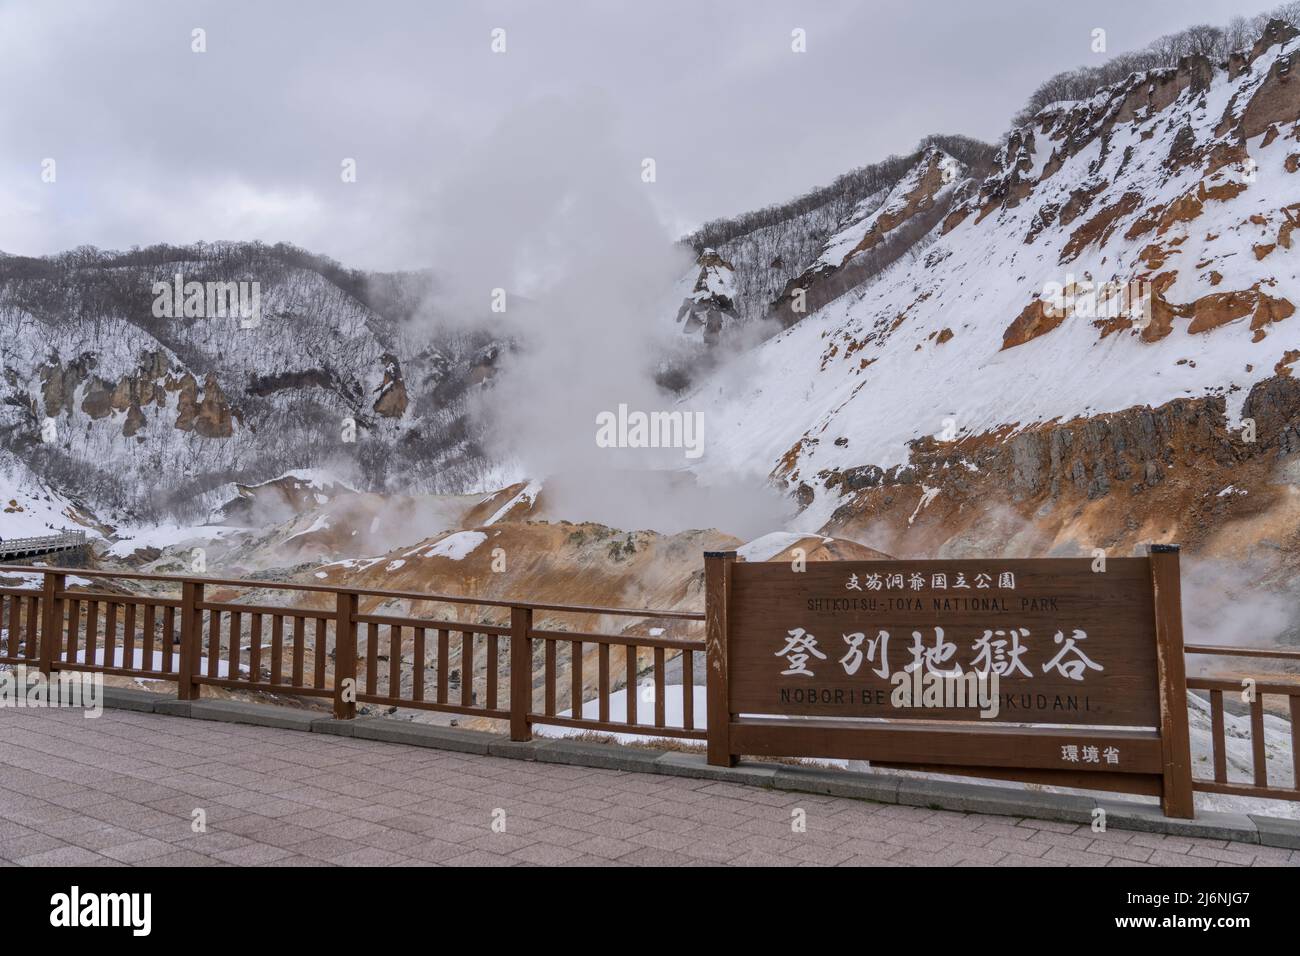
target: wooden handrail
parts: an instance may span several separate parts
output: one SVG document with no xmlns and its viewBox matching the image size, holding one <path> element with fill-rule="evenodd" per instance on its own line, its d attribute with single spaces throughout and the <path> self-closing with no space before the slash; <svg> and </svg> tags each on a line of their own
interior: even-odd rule
<svg viewBox="0 0 1300 956">
<path fill-rule="evenodd" d="M 703 641 L 636 634 L 612 634 L 535 629 L 535 613 L 611 615 L 648 620 L 703 620 L 700 613 L 500 600 L 357 587 L 92 570 L 0 565 L 0 571 L 43 575 L 41 588 L 0 588 L 0 616 L 8 601 L 10 638 L 5 662 L 38 664 L 45 673 L 62 669 L 175 680 L 180 700 L 198 700 L 203 686 L 331 699 L 336 718 L 354 718 L 357 703 L 430 709 L 457 714 L 510 720 L 513 739 L 530 739 L 532 723 L 702 740 L 705 732 L 694 724 L 693 655 L 705 653 Z M 509 609 L 509 624 L 452 620 L 360 610 L 360 597 Z M 600 704 L 598 717 L 583 716 L 584 693 L 582 653 L 569 652 L 570 714 L 557 712 L 556 644 L 597 649 Z M 211 586 L 334 595 L 328 608 L 212 599 Z M 669 726 L 665 711 L 666 652 L 681 652 L 684 726 Z M 610 665 L 610 648 L 619 648 L 627 697 L 627 722 L 610 721 L 608 697 L 616 688 Z M 653 724 L 640 719 L 636 687 L 649 651 L 656 695 Z M 179 584 L 179 598 L 107 588 L 112 580 Z M 533 647 L 545 647 L 546 708 L 533 709 Z M 502 639 L 509 642 L 509 703 L 501 703 Z M 68 586 L 69 573 L 99 582 L 83 589 Z M 27 627 L 22 649 L 14 642 L 20 620 Z M 436 686 L 426 679 L 428 670 L 436 673 Z"/>
<path fill-rule="evenodd" d="M 28 552 L 46 553 L 84 546 L 87 537 L 85 531 L 67 531 L 54 535 L 0 539 L 0 556 Z"/>
<path fill-rule="evenodd" d="M 1300 735 L 1296 735 L 1295 728 L 1300 725 L 1300 682 L 1263 681 L 1252 678 L 1247 686 L 1240 677 L 1192 676 L 1186 678 L 1187 689 L 1208 692 L 1211 715 L 1210 741 L 1212 750 L 1213 780 L 1193 776 L 1192 785 L 1196 791 L 1258 798 L 1300 800 Z M 1269 782 L 1266 742 L 1263 695 L 1286 697 L 1292 728 L 1292 784 L 1289 788 Z M 1228 780 L 1227 737 L 1225 729 L 1225 693 L 1243 692 L 1248 687 L 1251 695 L 1242 702 L 1249 703 L 1251 756 L 1253 780 L 1250 784 Z M 1214 645 L 1187 645 L 1184 650 L 1189 654 L 1293 661 L 1300 660 L 1300 650 Z"/>
<path fill-rule="evenodd" d="M 1300 660 L 1300 650 L 1294 650 L 1267 648 L 1206 645 L 1186 645 L 1184 649 L 1186 653 L 1220 656 L 1233 656 L 1257 658 L 1269 658 L 1285 660 Z"/>
<path fill-rule="evenodd" d="M 703 653 L 706 647 L 704 641 L 696 641 L 637 635 L 612 635 L 539 629 L 529 629 L 529 638 L 551 641 L 585 643 L 601 643 L 619 646 L 625 646 L 685 650 Z"/>
<path fill-rule="evenodd" d="M 694 612 L 552 604 L 347 586 L 43 567 L 0 565 L 0 571 L 42 575 L 41 588 L 0 588 L 0 622 L 8 631 L 2 661 L 39 667 L 46 673 L 63 669 L 176 680 L 179 699 L 197 700 L 203 686 L 331 699 L 336 718 L 354 718 L 357 704 L 420 708 L 509 721 L 512 739 L 529 740 L 533 724 L 700 740 L 712 738 L 696 723 L 694 665 L 697 653 L 707 658 L 719 621 L 700 639 L 548 629 L 535 626 L 539 612 L 604 615 L 646 619 L 701 621 L 705 615 Z M 1242 688 L 1239 678 L 1181 676 L 1180 687 L 1208 694 L 1213 721 L 1214 779 L 1191 778 L 1193 790 L 1300 800 L 1300 787 L 1270 782 L 1265 758 L 1263 694 L 1287 696 L 1293 723 L 1300 723 L 1300 683 L 1284 683 L 1290 675 L 1254 681 L 1250 709 L 1254 780 L 1248 784 L 1226 779 L 1225 696 Z M 509 623 L 454 621 L 360 609 L 361 597 L 509 609 Z M 279 591 L 334 595 L 326 607 L 305 607 L 211 599 L 213 586 L 261 591 Z M 1186 654 L 1298 661 L 1300 650 L 1218 645 L 1185 645 Z M 103 584 L 80 591 L 66 582 L 73 575 L 105 583 L 114 579 L 179 584 L 180 597 L 112 591 Z M 683 714 L 680 726 L 667 724 L 665 707 L 668 654 L 679 655 Z M 705 699 L 711 725 L 728 717 L 726 691 L 710 668 Z M 707 575 L 711 607 L 726 613 L 725 576 Z M 638 687 L 654 684 L 653 718 L 644 717 Z M 501 671 L 503 651 L 508 652 L 508 702 L 502 699 Z M 611 714 L 610 696 L 618 689 L 625 695 L 618 714 Z M 1293 739 L 1293 760 L 1300 767 L 1300 739 Z M 594 683 L 598 705 L 586 696 Z"/>
<path fill-rule="evenodd" d="M 70 569 L 78 577 L 103 578 L 184 584 L 188 583 L 212 586 L 333 594 L 344 593 L 389 599 L 418 601 L 430 603 L 447 603 L 506 608 L 525 607 L 542 611 L 680 620 L 704 621 L 704 612 L 696 612 L 540 603 L 523 600 L 506 600 L 357 587 L 346 585 L 318 585 L 289 582 L 271 582 L 252 579 L 233 579 L 186 575 L 158 574 L 80 569 Z M 9 572 L 26 574 L 48 572 L 52 573 L 66 569 L 8 565 L 0 565 L 0 573 Z"/>
</svg>

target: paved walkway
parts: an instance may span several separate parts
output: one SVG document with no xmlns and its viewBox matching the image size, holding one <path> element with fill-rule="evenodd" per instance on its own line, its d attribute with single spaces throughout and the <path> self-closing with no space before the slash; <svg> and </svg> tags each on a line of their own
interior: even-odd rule
<svg viewBox="0 0 1300 956">
<path fill-rule="evenodd" d="M 93 720 L 76 711 L 0 709 L 0 859 L 7 863 L 86 865 L 348 864 L 393 865 L 641 864 L 646 865 L 1300 865 L 1300 852 L 1115 830 L 1100 835 L 1075 825 L 867 803 L 688 779 L 474 756 L 325 735 L 112 710 Z M 806 813 L 806 833 L 791 832 L 797 810 Z M 206 817 L 206 832 L 192 831 L 197 810 Z"/>
</svg>

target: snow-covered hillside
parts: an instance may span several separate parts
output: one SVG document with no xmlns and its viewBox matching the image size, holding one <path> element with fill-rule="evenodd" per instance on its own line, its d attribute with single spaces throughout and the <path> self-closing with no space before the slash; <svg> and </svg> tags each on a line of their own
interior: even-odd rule
<svg viewBox="0 0 1300 956">
<path fill-rule="evenodd" d="M 868 250 L 923 205 L 936 205 L 966 175 L 964 165 L 938 148 L 931 148 L 926 150 L 916 164 L 882 199 L 877 194 L 863 201 L 829 239 L 811 268 L 817 272 L 842 268 L 856 256 Z"/>
<path fill-rule="evenodd" d="M 44 537 L 68 530 L 84 530 L 93 535 L 99 530 L 92 516 L 76 502 L 54 490 L 23 463 L 7 452 L 0 450 L 0 538 Z"/>
<path fill-rule="evenodd" d="M 737 317 L 746 324 L 766 318 L 791 283 L 817 264 L 836 235 L 865 220 L 883 205 L 931 147 L 936 147 L 966 167 L 984 169 L 995 151 L 987 144 L 963 136 L 937 135 L 926 137 L 910 156 L 892 156 L 846 173 L 831 184 L 784 203 L 707 224 L 685 239 L 700 253 L 712 248 L 734 269 L 734 306 Z"/>
<path fill-rule="evenodd" d="M 411 275 L 401 293 L 295 249 L 254 244 L 220 244 L 116 254 L 82 250 L 50 259 L 0 259 L 0 441 L 46 478 L 100 506 L 130 509 L 145 518 L 202 517 L 208 504 L 202 494 L 233 480 L 262 481 L 294 468 L 331 465 L 381 488 L 391 473 L 401 472 L 404 487 L 436 489 L 440 481 L 455 484 L 481 464 L 465 421 L 464 394 L 492 374 L 496 351 L 490 332 L 438 332 L 426 315 L 413 316 L 422 277 Z M 172 286 L 180 275 L 184 283 L 256 283 L 260 299 L 255 321 L 237 314 L 159 315 L 157 284 Z"/>
<path fill-rule="evenodd" d="M 705 469 L 769 471 L 800 494 L 807 528 L 821 527 L 845 504 L 845 473 L 871 465 L 882 470 L 908 465 L 919 442 L 968 442 L 976 436 L 1009 437 L 1032 426 L 1202 396 L 1226 396 L 1228 425 L 1236 422 L 1251 386 L 1289 371 L 1300 352 L 1300 328 L 1291 317 L 1300 298 L 1300 263 L 1290 233 L 1300 214 L 1300 85 L 1293 75 L 1296 31 L 1283 25 L 1226 67 L 1190 56 L 1178 68 L 1137 75 L 1083 102 L 1055 103 L 1009 136 L 988 179 L 961 184 L 958 166 L 939 159 L 954 205 L 944 218 L 868 283 L 854 286 L 700 385 L 686 403 L 707 408 L 711 429 Z M 819 270 L 844 261 L 902 196 L 894 195 L 829 240 L 810 273 L 810 300 Z M 904 181 L 913 187 L 936 160 L 932 153 Z M 925 491 L 918 487 L 900 496 L 910 510 Z"/>
<path fill-rule="evenodd" d="M 1083 536 L 1115 543 L 1214 531 L 1239 518 L 1258 522 L 1224 547 L 1261 540 L 1264 513 L 1300 514 L 1288 497 L 1297 484 L 1272 475 L 1276 458 L 1300 450 L 1300 389 L 1289 375 L 1300 350 L 1292 314 L 1300 290 L 1292 234 L 1300 209 L 1300 85 L 1294 77 L 1295 30 L 1277 21 L 1254 47 L 1219 64 L 1191 55 L 1177 67 L 1136 74 L 1083 100 L 1052 103 L 1009 134 L 999 152 L 962 137 L 929 136 L 914 153 L 865 166 L 791 202 L 707 225 L 687 239 L 699 258 L 653 317 L 665 346 L 657 383 L 706 415 L 705 459 L 692 480 L 748 472 L 758 483 L 774 477 L 803 509 L 798 530 L 837 532 L 892 554 L 916 550 L 899 536 L 935 532 L 923 549 L 990 547 L 994 532 L 971 530 L 992 504 L 1014 509 L 1019 523 L 1053 517 L 1045 540 L 1015 544 L 1035 554 Z M 476 331 L 443 331 L 420 310 L 431 276 L 364 276 L 289 247 L 219 244 L 113 253 L 80 250 L 49 259 L 0 258 L 0 441 L 37 476 L 103 514 L 121 510 L 140 541 L 150 521 L 183 529 L 250 490 L 305 469 L 324 469 L 361 494 L 463 493 L 551 476 L 516 473 L 495 481 L 468 398 L 497 375 L 500 355 L 514 346 L 485 318 Z M 177 276 L 202 282 L 260 282 L 261 319 L 158 316 L 153 287 Z M 1259 425 L 1258 442 L 1245 446 L 1231 429 L 1244 417 Z M 322 537 L 310 524 L 291 529 L 297 544 Z"/>
</svg>

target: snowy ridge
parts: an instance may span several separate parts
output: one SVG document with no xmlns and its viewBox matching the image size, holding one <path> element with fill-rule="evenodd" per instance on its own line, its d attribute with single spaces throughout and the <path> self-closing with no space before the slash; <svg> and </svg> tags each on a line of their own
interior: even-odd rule
<svg viewBox="0 0 1300 956">
<path fill-rule="evenodd" d="M 213 489 L 232 480 L 259 483 L 291 470 L 360 459 L 371 473 L 356 476 L 370 485 L 382 484 L 388 466 L 405 471 L 406 486 L 437 492 L 472 478 L 477 454 L 462 422 L 465 390 L 492 377 L 496 354 L 486 333 L 443 330 L 377 311 L 370 299 L 385 305 L 394 297 L 367 296 L 372 279 L 290 248 L 230 243 L 178 249 L 163 246 L 132 253 L 84 252 L 40 259 L 0 259 L 0 362 L 7 373 L 0 390 L 0 445 L 21 453 L 36 448 L 37 471 L 99 506 L 133 510 L 142 518 L 194 520 L 221 502 Z M 257 321 L 245 322 L 238 315 L 160 316 L 154 284 L 172 288 L 179 274 L 187 282 L 256 282 L 260 291 Z M 370 442 L 396 449 L 395 461 L 383 462 L 341 446 Z M 411 287 L 408 298 L 418 303 L 423 277 L 405 274 L 373 280 L 379 285 L 400 280 Z"/>
<path fill-rule="evenodd" d="M 821 489 L 836 471 L 868 463 L 888 467 L 907 462 L 910 442 L 926 436 L 966 436 L 1168 401 L 1174 397 L 1230 393 L 1239 397 L 1300 346 L 1300 326 L 1284 320 L 1300 297 L 1300 274 L 1289 236 L 1300 188 L 1296 165 L 1300 85 L 1279 85 L 1297 43 L 1290 38 L 1267 49 L 1235 76 L 1209 67 L 1207 75 L 1165 79 L 1176 86 L 1152 102 L 1153 79 L 1104 91 L 1091 101 L 1041 113 L 1036 123 L 1015 132 L 979 193 L 961 201 L 916 249 L 890 265 L 863 290 L 843 295 L 703 383 L 687 401 L 708 406 L 712 430 L 703 471 L 747 469 L 807 486 L 815 498 L 802 525 L 818 529 L 836 507 L 836 496 Z M 1149 326 L 1072 312 L 1058 322 L 1022 320 L 1049 288 L 1136 280 L 1154 289 Z"/>
<path fill-rule="evenodd" d="M 933 146 L 925 152 L 920 160 L 897 185 L 880 201 L 873 197 L 863 201 L 845 223 L 828 241 L 811 269 L 815 271 L 843 267 L 870 235 L 886 233 L 910 214 L 911 207 L 923 197 L 932 204 L 941 202 L 943 197 L 951 193 L 965 176 L 966 169 L 962 163 Z"/>
</svg>

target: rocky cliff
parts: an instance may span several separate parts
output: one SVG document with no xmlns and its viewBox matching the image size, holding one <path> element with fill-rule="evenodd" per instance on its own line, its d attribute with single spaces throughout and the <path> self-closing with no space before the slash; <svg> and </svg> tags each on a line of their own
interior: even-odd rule
<svg viewBox="0 0 1300 956">
<path fill-rule="evenodd" d="M 841 533 L 895 554 L 1127 550 L 1143 540 L 1178 540 L 1207 549 L 1278 548 L 1293 552 L 1295 388 L 1290 371 L 1300 351 L 1294 304 L 1300 300 L 1300 268 L 1292 235 L 1300 207 L 1300 84 L 1292 77 L 1298 31 L 1275 20 L 1254 45 L 1220 64 L 1192 55 L 1173 67 L 1133 75 L 1084 100 L 1052 103 L 1009 134 L 987 177 L 973 177 L 932 150 L 868 216 L 850 216 L 803 277 L 813 309 L 692 394 L 716 423 L 703 470 L 761 466 L 803 506 L 803 527 Z M 863 282 L 843 281 L 850 263 L 880 247 L 909 220 L 923 225 L 903 251 Z M 814 297 L 821 276 L 843 284 Z"/>
<path fill-rule="evenodd" d="M 37 471 L 98 506 L 148 520 L 168 516 L 201 517 L 212 503 L 207 494 L 232 480 L 265 481 L 291 469 L 326 465 L 381 490 L 390 479 L 417 490 L 443 490 L 471 477 L 484 465 L 465 415 L 465 395 L 489 379 L 498 349 L 491 331 L 444 331 L 420 305 L 430 280 L 422 275 L 368 277 L 289 247 L 234 243 L 109 253 L 86 249 L 46 259 L 0 257 L 0 445 L 30 462 Z M 254 292 L 255 310 L 240 312 L 214 293 Z"/>
</svg>

